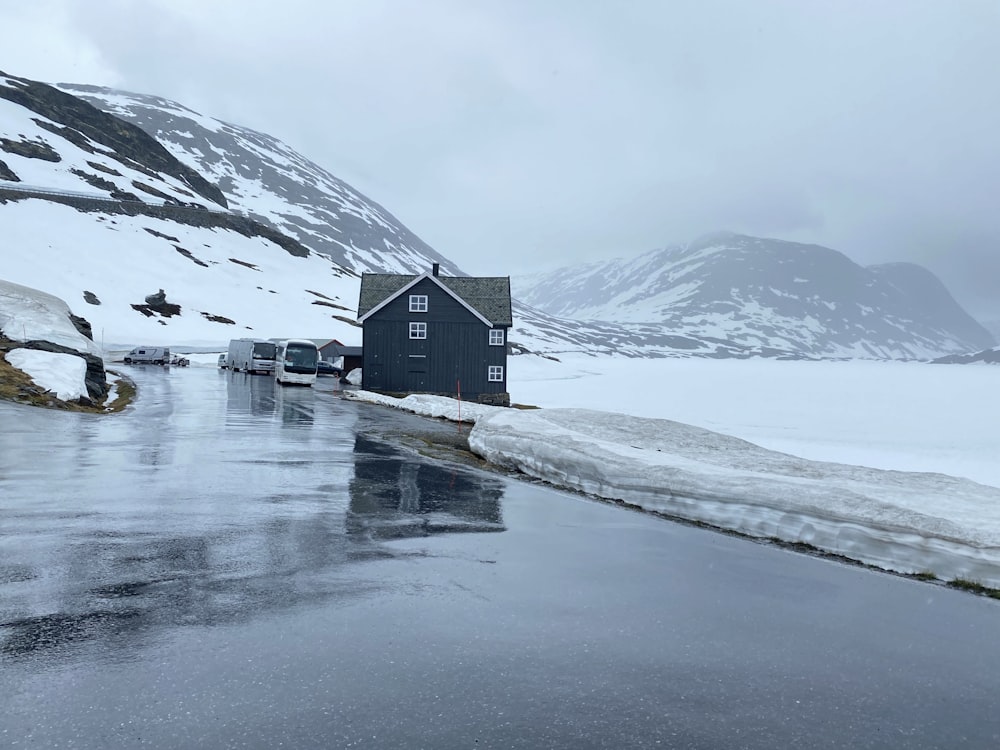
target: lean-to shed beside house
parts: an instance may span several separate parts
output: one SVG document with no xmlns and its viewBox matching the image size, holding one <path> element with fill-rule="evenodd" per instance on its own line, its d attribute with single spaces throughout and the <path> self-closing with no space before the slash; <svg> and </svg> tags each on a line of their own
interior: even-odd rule
<svg viewBox="0 0 1000 750">
<path fill-rule="evenodd" d="M 345 374 L 357 368 L 362 368 L 362 347 L 345 345 L 336 339 L 328 339 L 321 342 L 316 341 L 320 354 L 320 358 L 335 365 Z"/>
<path fill-rule="evenodd" d="M 431 272 L 415 275 L 363 273 L 357 317 L 363 328 L 362 363 L 362 389 L 391 394 L 424 393 L 459 396 L 466 400 L 509 406 L 507 386 L 507 335 L 512 324 L 510 277 L 441 277 L 436 263 Z"/>
</svg>

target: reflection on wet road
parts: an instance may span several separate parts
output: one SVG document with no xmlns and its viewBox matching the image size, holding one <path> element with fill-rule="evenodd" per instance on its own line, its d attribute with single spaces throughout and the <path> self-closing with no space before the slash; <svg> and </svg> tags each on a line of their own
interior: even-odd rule
<svg viewBox="0 0 1000 750">
<path fill-rule="evenodd" d="M 3 549 L 11 552 L 0 569 L 0 583 L 4 583 L 2 652 L 13 656 L 92 640 L 126 658 L 125 648 L 142 646 L 143 637 L 168 625 L 232 623 L 273 610 L 376 590 L 379 582 L 331 575 L 353 562 L 397 555 L 376 540 L 442 532 L 502 531 L 500 482 L 491 476 L 423 462 L 358 433 L 357 407 L 319 389 L 281 388 L 270 378 L 240 374 L 202 379 L 207 391 L 178 400 L 169 371 L 153 370 L 143 382 L 142 400 L 134 413 L 119 419 L 27 412 L 3 438 L 4 474 L 18 472 L 17 495 L 5 509 Z"/>
<path fill-rule="evenodd" d="M 196 368 L 134 368 L 142 398 L 126 415 L 99 417 L 0 405 L 0 747 L 496 747 L 1000 747 L 1000 647 L 997 642 L 1000 608 L 988 600 L 752 544 L 415 455 L 386 437 L 396 433 L 454 430 L 456 426 L 342 400 L 327 378 L 312 389 L 276 387 L 270 378 Z"/>
</svg>

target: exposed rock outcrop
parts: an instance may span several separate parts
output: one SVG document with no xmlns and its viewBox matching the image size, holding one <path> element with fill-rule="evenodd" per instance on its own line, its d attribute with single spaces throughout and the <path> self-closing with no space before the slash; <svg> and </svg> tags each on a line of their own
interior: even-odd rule
<svg viewBox="0 0 1000 750">
<path fill-rule="evenodd" d="M 69 316 L 70 320 L 76 329 L 78 331 L 89 340 L 93 341 L 92 325 L 84 318 L 71 313 Z"/>
<path fill-rule="evenodd" d="M 0 180 L 15 182 L 20 182 L 20 178 L 13 172 L 6 163 L 0 160 Z"/>
<path fill-rule="evenodd" d="M 56 162 L 61 161 L 61 156 L 48 144 L 42 141 L 24 140 L 16 141 L 4 138 L 0 138 L 0 150 L 28 158 L 40 159 L 45 161 Z"/>
<path fill-rule="evenodd" d="M 167 302 L 165 292 L 161 287 L 158 292 L 147 296 L 143 299 L 145 304 L 139 305 L 133 304 L 132 308 L 138 311 L 149 317 L 157 314 L 163 317 L 169 317 L 181 314 L 181 308 L 179 305 Z"/>
</svg>

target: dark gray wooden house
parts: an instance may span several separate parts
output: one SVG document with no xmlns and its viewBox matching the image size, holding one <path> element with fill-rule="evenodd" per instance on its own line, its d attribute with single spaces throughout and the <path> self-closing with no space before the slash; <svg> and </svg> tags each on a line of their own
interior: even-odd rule
<svg viewBox="0 0 1000 750">
<path fill-rule="evenodd" d="M 362 366 L 362 389 L 391 394 L 428 393 L 461 397 L 465 400 L 509 406 L 507 386 L 507 335 L 512 323 L 510 277 L 442 277 L 435 263 L 432 271 L 417 275 L 363 273 L 357 319 L 363 325 Z"/>
</svg>

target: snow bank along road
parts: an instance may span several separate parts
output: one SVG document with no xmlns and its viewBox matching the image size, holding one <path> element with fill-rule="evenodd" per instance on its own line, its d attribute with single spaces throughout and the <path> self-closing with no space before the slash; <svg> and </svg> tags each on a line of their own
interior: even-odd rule
<svg viewBox="0 0 1000 750">
<path fill-rule="evenodd" d="M 635 505 L 641 508 L 750 535 L 812 545 L 818 549 L 892 571 L 911 574 L 931 574 L 943 580 L 962 580 L 1000 589 L 1000 489 L 943 474 L 893 471 L 807 460 L 762 448 L 742 440 L 678 422 L 579 409 L 518 410 L 483 407 L 439 397 L 417 396 L 395 399 L 359 392 L 354 397 L 397 406 L 424 415 L 458 419 L 476 422 L 469 439 L 471 449 L 492 463 L 517 470 L 556 485 Z"/>
</svg>

